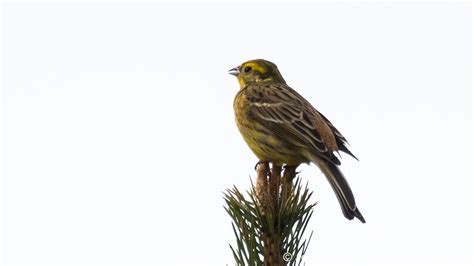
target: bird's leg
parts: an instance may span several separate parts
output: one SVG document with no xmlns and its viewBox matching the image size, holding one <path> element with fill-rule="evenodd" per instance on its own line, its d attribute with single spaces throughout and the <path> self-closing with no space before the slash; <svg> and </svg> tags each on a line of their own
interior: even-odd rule
<svg viewBox="0 0 474 266">
<path fill-rule="evenodd" d="M 282 178 L 282 200 L 285 201 L 290 197 L 293 184 L 292 181 L 296 175 L 296 170 L 297 166 L 289 165 L 285 165 L 284 168 L 284 172 Z"/>
<path fill-rule="evenodd" d="M 283 178 L 286 179 L 291 182 L 296 175 L 297 174 L 296 171 L 297 165 L 285 165 L 284 167 L 284 171 Z"/>
</svg>

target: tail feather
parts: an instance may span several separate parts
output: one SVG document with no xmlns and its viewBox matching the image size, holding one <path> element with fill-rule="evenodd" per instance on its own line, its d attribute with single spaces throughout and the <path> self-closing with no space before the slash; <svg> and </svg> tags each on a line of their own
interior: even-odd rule
<svg viewBox="0 0 474 266">
<path fill-rule="evenodd" d="M 359 219 L 363 223 L 365 223 L 365 220 L 360 212 L 357 207 L 355 201 L 352 191 L 349 185 L 344 176 L 337 166 L 323 159 L 318 158 L 314 158 L 312 161 L 319 167 L 328 180 L 336 195 L 344 215 L 347 219 L 351 220 L 355 217 Z"/>
</svg>

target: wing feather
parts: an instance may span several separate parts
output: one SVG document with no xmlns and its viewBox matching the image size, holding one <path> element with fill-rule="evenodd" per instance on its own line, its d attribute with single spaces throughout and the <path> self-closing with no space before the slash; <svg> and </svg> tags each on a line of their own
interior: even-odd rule
<svg viewBox="0 0 474 266">
<path fill-rule="evenodd" d="M 321 115 L 305 99 L 289 87 L 277 86 L 270 84 L 264 85 L 256 85 L 247 88 L 246 99 L 248 103 L 250 112 L 258 119 L 263 121 L 273 129 L 274 133 L 295 145 L 302 148 L 308 148 L 318 155 L 327 159 L 335 164 L 339 165 L 340 161 L 333 154 L 334 149 L 329 148 L 327 143 L 325 143 L 319 131 L 322 127 L 317 127 L 317 123 L 327 123 L 322 119 L 318 119 Z M 334 134 L 332 131 L 328 134 Z"/>
</svg>

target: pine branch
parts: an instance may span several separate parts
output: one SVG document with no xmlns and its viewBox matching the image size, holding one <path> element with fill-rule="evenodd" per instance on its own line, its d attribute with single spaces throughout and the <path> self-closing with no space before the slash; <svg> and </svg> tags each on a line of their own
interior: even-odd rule
<svg viewBox="0 0 474 266">
<path fill-rule="evenodd" d="M 306 240 L 304 234 L 308 223 L 312 215 L 315 203 L 310 204 L 309 201 L 312 195 L 307 186 L 303 187 L 298 177 L 295 181 L 296 172 L 294 167 L 286 167 L 282 176 L 280 167 L 274 166 L 271 170 L 268 163 L 260 163 L 257 168 L 256 186 L 252 182 L 250 190 L 245 197 L 235 186 L 224 193 L 224 198 L 226 202 L 226 210 L 233 222 L 232 226 L 236 240 L 236 246 L 230 245 L 235 261 L 237 265 L 300 265 L 309 244 L 312 234 Z"/>
</svg>

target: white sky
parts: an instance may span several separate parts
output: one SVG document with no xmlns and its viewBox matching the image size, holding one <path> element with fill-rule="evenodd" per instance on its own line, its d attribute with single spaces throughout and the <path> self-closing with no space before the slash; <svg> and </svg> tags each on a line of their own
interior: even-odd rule
<svg viewBox="0 0 474 266">
<path fill-rule="evenodd" d="M 276 62 L 288 83 L 331 120 L 348 139 L 360 163 L 344 155 L 342 169 L 350 183 L 367 224 L 345 220 L 330 187 L 315 166 L 301 166 L 301 176 L 315 192 L 314 199 L 319 202 L 308 230 L 315 230 L 306 258 L 306 265 L 345 265 L 472 264 L 472 118 L 471 5 L 465 3 L 447 4 L 373 3 L 362 4 L 327 3 L 309 4 L 124 4 L 5 4 L 2 13 L 3 166 L 3 263 L 82 264 L 233 264 L 229 243 L 235 244 L 230 220 L 223 208 L 222 191 L 235 185 L 244 190 L 248 188 L 256 159 L 241 139 L 233 120 L 232 100 L 239 87 L 235 78 L 227 74 L 227 70 L 249 59 L 263 58 Z"/>
</svg>

